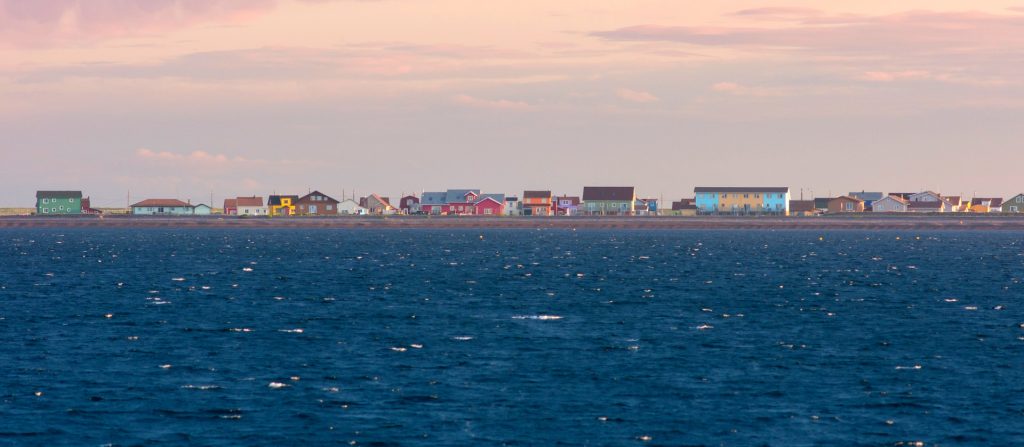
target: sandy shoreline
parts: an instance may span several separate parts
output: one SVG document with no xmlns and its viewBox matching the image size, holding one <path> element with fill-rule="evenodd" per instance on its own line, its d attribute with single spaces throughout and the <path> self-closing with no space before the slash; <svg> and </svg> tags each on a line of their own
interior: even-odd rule
<svg viewBox="0 0 1024 447">
<path fill-rule="evenodd" d="M 574 229 L 798 229 L 830 230 L 857 229 L 969 230 L 1024 230 L 1024 216 L 1008 215 L 960 215 L 942 216 L 934 215 L 888 216 L 849 215 L 845 216 L 791 217 L 786 218 L 772 217 L 560 217 L 429 217 L 415 216 L 315 218 L 305 217 L 281 218 L 244 218 L 220 216 L 198 217 L 140 217 L 124 216 L 38 217 L 34 216 L 0 217 L 0 228 L 264 228 L 413 229 L 417 228 L 468 229 L 486 228 L 521 229 L 553 228 Z"/>
</svg>

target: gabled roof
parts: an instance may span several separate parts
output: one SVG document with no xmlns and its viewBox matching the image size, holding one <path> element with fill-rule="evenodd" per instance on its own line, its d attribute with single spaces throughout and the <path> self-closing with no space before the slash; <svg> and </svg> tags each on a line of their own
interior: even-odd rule
<svg viewBox="0 0 1024 447">
<path fill-rule="evenodd" d="M 490 194 L 479 197 L 474 203 L 474 205 L 478 205 L 483 202 L 487 201 L 491 201 L 496 203 L 500 205 L 504 205 L 503 200 L 501 199 L 495 198 L 493 194 Z"/>
<path fill-rule="evenodd" d="M 977 198 L 972 199 L 971 204 L 972 206 L 977 205 L 986 205 L 990 207 L 1001 207 L 1003 200 L 1002 198 L 979 198 L 975 197 Z"/>
<path fill-rule="evenodd" d="M 228 209 L 237 208 L 237 199 L 230 199 L 230 198 L 224 200 L 223 208 L 226 210 Z"/>
<path fill-rule="evenodd" d="M 721 192 L 728 193 L 760 193 L 764 192 L 773 193 L 789 193 L 789 187 L 695 187 L 694 192 L 699 193 Z"/>
<path fill-rule="evenodd" d="M 354 205 L 354 208 L 360 209 L 365 209 L 365 207 L 360 206 L 355 200 L 351 199 L 344 199 L 344 200 L 338 203 L 339 208 L 343 205 L 349 204 Z"/>
<path fill-rule="evenodd" d="M 190 204 L 176 199 L 147 199 L 130 206 L 133 208 L 138 207 L 193 207 Z"/>
<path fill-rule="evenodd" d="M 536 198 L 551 198 L 552 194 L 551 191 L 533 190 L 528 190 L 523 192 L 523 199 Z"/>
<path fill-rule="evenodd" d="M 575 206 L 580 204 L 581 200 L 579 196 L 571 196 L 563 195 L 554 198 L 555 202 L 560 204 L 561 201 L 565 200 L 569 200 L 571 205 Z"/>
<path fill-rule="evenodd" d="M 501 193 L 488 193 L 486 194 L 482 194 L 477 197 L 477 204 L 485 198 L 490 198 L 502 204 L 504 203 L 505 199 L 505 194 Z"/>
<path fill-rule="evenodd" d="M 586 186 L 583 191 L 583 201 L 632 201 L 635 197 L 635 187 L 630 186 L 626 187 L 600 187 Z"/>
<path fill-rule="evenodd" d="M 1020 193 L 1011 197 L 1009 200 L 1006 200 L 1002 203 L 1007 203 L 1012 202 L 1019 197 L 1020 197 L 1024 196 L 1024 193 Z"/>
<path fill-rule="evenodd" d="M 37 191 L 36 196 L 37 199 L 46 198 L 54 198 L 61 199 L 74 198 L 78 199 L 82 198 L 82 191 L 72 191 L 68 190 L 66 191 Z"/>
<path fill-rule="evenodd" d="M 480 189 L 450 189 L 446 191 L 445 204 L 450 203 L 464 203 L 466 199 L 467 194 L 472 193 L 479 196 L 480 192 Z"/>
<path fill-rule="evenodd" d="M 327 202 L 340 203 L 335 199 L 331 198 L 331 197 L 316 190 L 314 190 L 308 194 L 298 199 L 297 201 L 302 202 L 309 202 L 312 196 L 319 196 L 324 199 L 316 202 Z"/>
<path fill-rule="evenodd" d="M 840 196 L 830 200 L 830 201 L 835 200 L 851 201 L 859 203 L 863 203 L 865 201 L 863 200 L 855 197 L 845 196 Z"/>
<path fill-rule="evenodd" d="M 293 205 L 300 198 L 296 195 L 270 195 L 268 199 L 268 206 L 281 206 L 281 198 L 291 198 Z"/>
<path fill-rule="evenodd" d="M 374 193 L 369 197 L 377 201 L 378 203 L 386 208 L 394 208 L 389 202 L 387 199 L 382 197 L 375 193 Z"/>
<path fill-rule="evenodd" d="M 254 196 L 252 197 L 238 197 L 236 200 L 236 207 L 262 207 L 264 204 L 263 198 Z"/>
<path fill-rule="evenodd" d="M 895 201 L 904 205 L 908 205 L 909 201 L 901 196 L 891 194 L 874 202 L 880 202 L 886 200 L 891 200 Z"/>
<path fill-rule="evenodd" d="M 933 191 L 927 190 L 929 191 L 924 191 L 916 193 L 911 194 L 911 196 L 916 196 L 929 195 L 934 196 L 941 199 L 942 195 Z"/>
</svg>

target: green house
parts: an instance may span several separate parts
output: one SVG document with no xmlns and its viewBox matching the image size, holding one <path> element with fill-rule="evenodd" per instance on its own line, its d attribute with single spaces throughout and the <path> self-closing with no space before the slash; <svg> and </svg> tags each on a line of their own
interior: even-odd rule
<svg viewBox="0 0 1024 447">
<path fill-rule="evenodd" d="M 36 215 L 75 215 L 82 214 L 82 191 L 37 191 L 36 196 Z"/>
<path fill-rule="evenodd" d="M 637 199 L 634 187 L 597 187 L 585 186 L 583 192 L 583 204 L 584 214 L 591 215 L 632 215 L 636 214 L 636 205 Z"/>
</svg>

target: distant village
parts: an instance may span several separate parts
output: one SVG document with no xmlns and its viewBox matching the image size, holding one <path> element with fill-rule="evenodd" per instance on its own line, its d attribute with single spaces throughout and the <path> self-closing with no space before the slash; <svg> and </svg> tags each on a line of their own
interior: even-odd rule
<svg viewBox="0 0 1024 447">
<path fill-rule="evenodd" d="M 312 191 L 304 195 L 245 196 L 225 199 L 221 207 L 176 199 L 149 198 L 130 205 L 127 209 L 107 212 L 143 216 L 198 216 L 215 215 L 259 218 L 286 216 L 379 216 L 402 215 L 452 216 L 687 216 L 710 215 L 746 216 L 766 215 L 783 216 L 807 216 L 852 213 L 1018 213 L 1024 210 L 1024 194 L 1018 194 L 1007 201 L 996 197 L 976 197 L 969 199 L 959 196 L 943 195 L 934 191 L 886 193 L 860 191 L 840 196 L 807 200 L 792 199 L 789 187 L 696 187 L 692 198 L 683 198 L 664 208 L 656 198 L 638 197 L 635 187 L 586 186 L 581 195 L 556 195 L 548 190 L 528 190 L 519 195 L 483 192 L 479 189 L 451 189 L 404 196 L 395 201 L 377 194 L 339 200 L 319 191 Z M 34 215 L 39 216 L 100 215 L 105 212 L 94 207 L 81 191 L 37 191 Z"/>
</svg>

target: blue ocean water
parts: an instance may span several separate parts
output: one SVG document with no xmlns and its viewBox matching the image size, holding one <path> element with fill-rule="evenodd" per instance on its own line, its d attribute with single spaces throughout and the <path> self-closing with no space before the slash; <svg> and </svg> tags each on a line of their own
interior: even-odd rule
<svg viewBox="0 0 1024 447">
<path fill-rule="evenodd" d="M 466 230 L 0 229 L 0 445 L 826 445 L 1014 445 L 1024 441 L 1024 234 L 1011 232 L 824 231 Z"/>
</svg>

